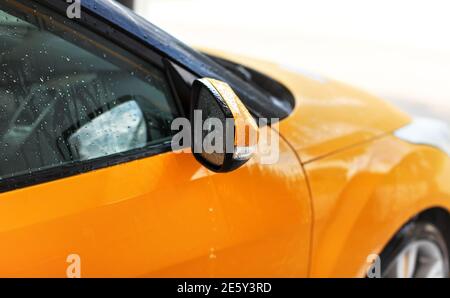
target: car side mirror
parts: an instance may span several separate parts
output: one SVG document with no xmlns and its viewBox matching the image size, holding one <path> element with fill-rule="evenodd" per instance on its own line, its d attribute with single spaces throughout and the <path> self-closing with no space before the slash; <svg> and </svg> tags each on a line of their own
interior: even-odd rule
<svg viewBox="0 0 450 298">
<path fill-rule="evenodd" d="M 192 89 L 191 108 L 191 117 L 192 137 L 191 148 L 195 158 L 203 165 L 214 172 L 228 172 L 237 169 L 248 161 L 256 151 L 258 135 L 258 129 L 257 124 L 244 105 L 228 84 L 211 78 L 203 78 L 194 81 Z"/>
</svg>

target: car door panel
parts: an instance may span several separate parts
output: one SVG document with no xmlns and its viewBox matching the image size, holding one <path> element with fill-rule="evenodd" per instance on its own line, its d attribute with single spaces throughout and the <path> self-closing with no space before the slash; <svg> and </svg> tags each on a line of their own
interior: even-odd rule
<svg viewBox="0 0 450 298">
<path fill-rule="evenodd" d="M 228 243 L 239 243 L 232 246 L 223 241 L 216 244 L 214 261 L 217 276 L 228 276 L 290 277 L 307 276 L 311 222 L 311 205 L 306 180 L 299 161 L 295 154 L 284 140 L 280 137 L 279 150 L 279 160 L 272 164 L 261 164 L 261 156 L 257 156 L 241 169 L 227 174 L 212 174 L 212 179 L 218 198 L 214 211 L 223 216 L 227 225 Z M 269 128 L 262 127 L 259 134 L 273 134 L 278 133 Z M 217 247 L 225 249 L 219 251 Z"/>
<path fill-rule="evenodd" d="M 78 254 L 81 259 L 83 276 L 130 276 L 141 275 L 202 254 L 204 247 L 209 247 L 208 227 L 211 222 L 208 212 L 209 201 L 214 193 L 207 174 L 190 155 L 168 153 L 92 172 L 2 194 L 0 202 L 0 237 L 2 241 L 0 261 L 1 276 L 65 276 L 66 259 L 69 254 Z"/>
<path fill-rule="evenodd" d="M 5 193 L 0 196 L 0 240 L 0 276 L 41 276 L 64 277 L 68 266 L 66 259 L 71 254 L 80 255 L 82 277 L 117 276 L 205 276 L 303 276 L 307 275 L 311 216 L 310 203 L 303 174 L 294 154 L 286 144 L 281 143 L 280 162 L 274 165 L 266 166 L 253 162 L 241 169 L 229 174 L 212 174 L 198 164 L 190 154 L 167 153 L 63 179 Z"/>
</svg>

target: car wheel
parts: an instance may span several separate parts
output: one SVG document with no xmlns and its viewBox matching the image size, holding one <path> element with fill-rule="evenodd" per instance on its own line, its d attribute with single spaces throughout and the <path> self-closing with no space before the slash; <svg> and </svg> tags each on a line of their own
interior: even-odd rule
<svg viewBox="0 0 450 298">
<path fill-rule="evenodd" d="M 381 257 L 382 267 L 382 277 L 387 278 L 444 278 L 449 277 L 449 251 L 444 237 L 437 227 L 431 223 L 419 222 L 413 222 L 404 227 L 387 248 Z"/>
</svg>

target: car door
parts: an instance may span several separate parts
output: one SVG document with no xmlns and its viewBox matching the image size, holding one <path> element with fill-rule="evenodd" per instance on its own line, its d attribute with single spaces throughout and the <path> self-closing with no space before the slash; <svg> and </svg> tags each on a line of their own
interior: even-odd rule
<svg viewBox="0 0 450 298">
<path fill-rule="evenodd" d="M 117 31 L 114 37 L 103 37 L 53 11 L 33 3 L 31 8 L 21 0 L 0 3 L 0 26 L 3 33 L 0 38 L 2 76 L 0 82 L 0 276 L 96 277 L 101 276 L 172 276 L 273 275 L 284 276 L 303 275 L 307 274 L 311 213 L 305 180 L 297 157 L 285 142 L 280 141 L 280 162 L 265 166 L 256 160 L 239 170 L 229 174 L 218 175 L 205 170 L 190 154 L 172 152 L 170 143 L 173 132 L 170 128 L 171 121 L 182 114 L 175 90 L 171 88 L 160 55 L 141 45 L 129 51 L 115 45 L 113 40 L 128 37 Z"/>
</svg>

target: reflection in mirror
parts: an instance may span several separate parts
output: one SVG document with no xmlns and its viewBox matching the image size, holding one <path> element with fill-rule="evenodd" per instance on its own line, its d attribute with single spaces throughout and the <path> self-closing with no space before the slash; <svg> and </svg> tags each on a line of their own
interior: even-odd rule
<svg viewBox="0 0 450 298">
<path fill-rule="evenodd" d="M 146 123 L 142 111 L 136 101 L 128 101 L 117 106 L 95 118 L 83 126 L 70 136 L 68 140 L 72 151 L 78 156 L 80 160 L 87 160 L 119 153 L 138 148 L 144 147 L 147 142 L 147 132 Z"/>
<path fill-rule="evenodd" d="M 218 102 L 214 98 L 210 91 L 204 86 L 199 93 L 198 104 L 197 108 L 202 111 L 204 117 L 208 119 L 204 122 L 210 124 L 206 126 L 206 129 L 202 130 L 202 141 L 206 139 L 211 135 L 213 131 L 217 129 L 215 126 L 213 121 L 207 121 L 214 119 L 222 123 L 222 128 L 226 128 L 225 123 L 226 119 L 224 113 L 219 106 Z M 221 141 L 222 144 L 220 150 L 212 152 L 208 150 L 201 150 L 201 156 L 206 160 L 212 164 L 216 166 L 220 166 L 224 163 L 225 155 L 225 147 L 226 142 L 224 142 L 226 133 L 225 129 L 221 129 L 217 131 L 224 133 L 220 136 L 211 140 L 211 147 L 215 148 L 218 144 L 214 143 Z"/>
</svg>

